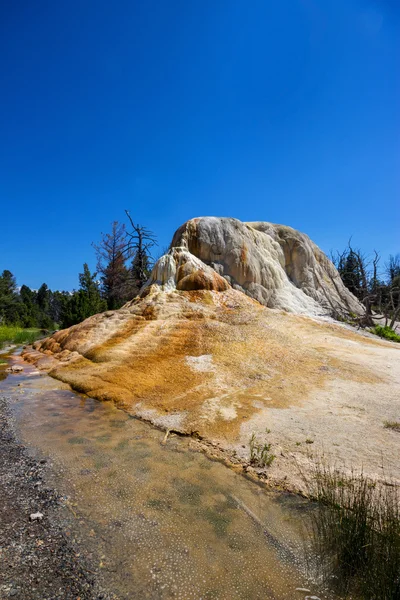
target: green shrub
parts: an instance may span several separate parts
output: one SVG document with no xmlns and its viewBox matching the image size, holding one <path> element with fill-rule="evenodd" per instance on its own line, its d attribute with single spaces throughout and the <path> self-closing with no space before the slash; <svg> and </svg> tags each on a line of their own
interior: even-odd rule
<svg viewBox="0 0 400 600">
<path fill-rule="evenodd" d="M 396 342 L 400 342 L 400 335 L 399 335 L 392 329 L 388 326 L 386 326 L 376 325 L 372 330 L 371 328 L 371 332 L 383 338 Z"/>
<path fill-rule="evenodd" d="M 7 343 L 22 344 L 32 344 L 36 340 L 43 335 L 42 330 L 36 328 L 24 329 L 19 327 L 13 326 L 0 326 L 0 348 Z"/>
<path fill-rule="evenodd" d="M 263 444 L 258 444 L 255 433 L 253 433 L 251 437 L 249 442 L 250 450 L 250 464 L 260 467 L 270 466 L 275 458 L 275 456 L 270 451 L 272 445 L 267 443 Z"/>
</svg>

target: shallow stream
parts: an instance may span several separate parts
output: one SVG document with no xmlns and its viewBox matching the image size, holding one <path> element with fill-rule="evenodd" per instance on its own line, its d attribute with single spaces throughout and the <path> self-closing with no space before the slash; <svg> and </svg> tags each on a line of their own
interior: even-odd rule
<svg viewBox="0 0 400 600">
<path fill-rule="evenodd" d="M 171 435 L 163 445 L 164 433 L 128 415 L 110 403 L 103 403 L 74 393 L 58 382 L 24 364 L 24 373 L 11 375 L 0 382 L 0 393 L 12 398 L 18 434 L 23 442 L 51 462 L 55 486 L 66 498 L 65 506 L 71 534 L 100 560 L 100 566 L 117 598 L 246 600 L 250 599 L 303 600 L 307 595 L 325 598 L 321 591 L 306 579 L 304 559 L 304 526 L 309 508 L 306 502 L 296 497 L 267 490 L 237 474 L 220 463 L 190 449 L 190 439 Z M 13 356 L 13 364 L 23 364 L 19 357 Z M 295 588 L 310 588 L 309 593 Z"/>
</svg>

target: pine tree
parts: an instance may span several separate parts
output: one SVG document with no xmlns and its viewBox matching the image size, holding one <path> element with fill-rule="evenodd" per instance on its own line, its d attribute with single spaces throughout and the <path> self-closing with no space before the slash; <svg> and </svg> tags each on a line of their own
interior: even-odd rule
<svg viewBox="0 0 400 600">
<path fill-rule="evenodd" d="M 87 264 L 88 263 L 84 263 L 83 268 L 83 273 L 79 273 L 80 288 L 70 295 L 64 292 L 58 298 L 63 304 L 61 312 L 61 324 L 63 328 L 69 327 L 82 321 L 91 316 L 107 309 L 107 305 L 105 300 L 101 298 L 99 283 L 96 278 L 98 273 L 91 273 Z"/>
<path fill-rule="evenodd" d="M 51 292 L 50 301 L 49 314 L 55 325 L 59 326 L 63 321 L 63 317 L 66 309 L 66 305 L 69 303 L 71 295 L 69 292 L 53 291 L 55 292 Z"/>
<path fill-rule="evenodd" d="M 83 320 L 92 315 L 103 311 L 107 308 L 106 303 L 101 297 L 99 288 L 99 284 L 96 278 L 98 273 L 91 274 L 87 263 L 84 263 L 83 267 L 84 267 L 83 273 L 79 274 L 80 289 L 78 291 L 80 298 L 78 315 L 80 321 Z"/>
<path fill-rule="evenodd" d="M 43 283 L 38 290 L 36 299 L 39 312 L 37 325 L 43 329 L 50 329 L 54 328 L 54 322 L 50 315 L 50 306 L 52 293 L 49 289 L 46 283 Z"/>
<path fill-rule="evenodd" d="M 338 270 L 344 284 L 354 295 L 360 299 L 361 291 L 361 277 L 359 261 L 355 252 L 350 247 L 347 252 L 342 255 L 338 266 Z"/>
<path fill-rule="evenodd" d="M 12 273 L 8 270 L 4 270 L 0 277 L 0 322 L 8 325 L 15 324 L 20 325 L 24 310 L 18 294 L 16 280 Z"/>
<path fill-rule="evenodd" d="M 37 327 L 39 320 L 39 310 L 37 302 L 37 292 L 33 291 L 27 285 L 22 285 L 20 292 L 20 297 L 22 302 L 24 306 L 24 313 L 25 313 L 22 325 L 25 327 Z"/>
<path fill-rule="evenodd" d="M 125 259 L 127 247 L 127 243 L 125 225 L 119 223 L 115 220 L 112 225 L 112 232 L 107 234 L 102 234 L 101 240 L 99 244 L 92 244 L 96 252 L 98 273 L 101 275 L 101 289 L 103 297 L 106 299 L 108 308 L 113 309 L 119 308 L 129 299 L 128 286 L 128 282 L 129 272 L 125 265 Z"/>
</svg>

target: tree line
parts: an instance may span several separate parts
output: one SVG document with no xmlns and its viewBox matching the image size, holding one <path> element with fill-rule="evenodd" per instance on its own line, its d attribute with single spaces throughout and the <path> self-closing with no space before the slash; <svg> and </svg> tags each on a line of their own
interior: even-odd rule
<svg viewBox="0 0 400 600">
<path fill-rule="evenodd" d="M 358 248 L 354 248 L 350 240 L 344 251 L 331 254 L 331 258 L 337 269 L 345 286 L 357 297 L 364 307 L 364 313 L 358 320 L 359 325 L 365 327 L 373 327 L 377 319 L 381 319 L 385 327 L 394 328 L 396 323 L 400 318 L 400 254 L 390 255 L 388 261 L 382 266 L 380 254 L 376 250 L 369 256 Z"/>
<path fill-rule="evenodd" d="M 15 276 L 8 270 L 4 270 L 0 276 L 0 325 L 15 325 L 25 328 L 37 328 L 44 329 L 65 328 L 80 322 L 92 315 L 108 309 L 112 310 L 117 309 L 137 295 L 140 289 L 149 277 L 154 261 L 151 255 L 152 248 L 157 245 L 156 237 L 149 229 L 134 222 L 129 212 L 125 210 L 128 224 L 113 222 L 110 233 L 101 233 L 100 242 L 91 244 L 95 251 L 97 261 L 96 272 L 91 272 L 86 262 L 83 266 L 83 271 L 79 275 L 79 289 L 71 291 L 51 291 L 44 282 L 38 290 L 32 290 L 26 284 L 18 288 Z"/>
</svg>

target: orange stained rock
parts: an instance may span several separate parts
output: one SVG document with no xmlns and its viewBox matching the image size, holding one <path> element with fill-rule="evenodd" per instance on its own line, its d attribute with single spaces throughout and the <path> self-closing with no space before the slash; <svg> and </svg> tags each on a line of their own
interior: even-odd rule
<svg viewBox="0 0 400 600">
<path fill-rule="evenodd" d="M 356 337 L 364 343 L 364 339 L 339 327 L 265 308 L 240 292 L 231 289 L 221 292 L 202 290 L 150 294 L 140 301 L 133 301 L 120 310 L 95 316 L 65 331 L 58 332 L 37 346 L 41 353 L 51 354 L 56 359 L 50 374 L 92 397 L 113 401 L 133 414 L 161 421 L 167 417 L 175 428 L 185 432 L 197 431 L 202 436 L 216 436 L 234 439 L 243 423 L 263 407 L 285 407 L 304 402 L 310 392 L 325 385 L 329 380 L 341 377 L 355 381 L 378 382 L 378 373 L 364 372 L 359 365 L 333 357 L 323 337 Z"/>
</svg>

